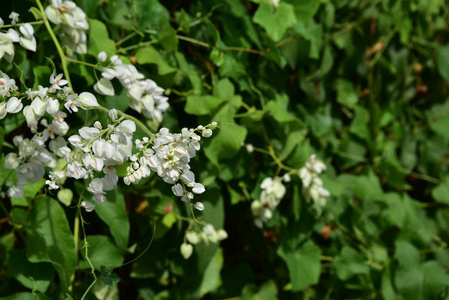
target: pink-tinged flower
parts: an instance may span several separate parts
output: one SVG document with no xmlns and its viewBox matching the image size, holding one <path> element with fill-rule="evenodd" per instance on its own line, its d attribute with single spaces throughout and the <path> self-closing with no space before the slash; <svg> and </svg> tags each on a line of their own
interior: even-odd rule
<svg viewBox="0 0 449 300">
<path fill-rule="evenodd" d="M 100 130 L 94 127 L 82 127 L 79 131 L 80 136 L 85 139 L 90 140 L 92 139 L 99 134 L 100 134 Z"/>
<path fill-rule="evenodd" d="M 75 161 L 72 163 L 67 165 L 67 169 L 66 173 L 67 177 L 71 177 L 76 179 L 80 179 L 85 177 L 87 174 L 87 172 L 82 166 L 79 162 Z"/>
</svg>

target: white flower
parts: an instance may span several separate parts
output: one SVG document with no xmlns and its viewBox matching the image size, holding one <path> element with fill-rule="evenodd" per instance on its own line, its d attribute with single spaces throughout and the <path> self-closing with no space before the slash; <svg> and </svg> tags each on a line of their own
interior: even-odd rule
<svg viewBox="0 0 449 300">
<path fill-rule="evenodd" d="M 24 195 L 24 191 L 22 187 L 16 186 L 12 186 L 8 189 L 7 194 L 7 196 L 11 198 L 22 198 Z"/>
<path fill-rule="evenodd" d="M 14 29 L 9 29 L 7 33 L 4 33 L 0 32 L 0 58 L 5 57 L 5 58 L 8 62 L 12 62 L 15 52 L 13 42 L 17 42 L 19 41 L 19 37 L 17 33 Z"/>
<path fill-rule="evenodd" d="M 300 169 L 298 174 L 301 179 L 303 183 L 303 191 L 306 197 L 307 201 L 313 200 L 316 205 L 322 206 L 326 205 L 326 198 L 330 196 L 329 191 L 324 188 L 322 180 L 317 176 L 327 168 L 324 163 L 316 159 L 316 155 L 312 155 L 306 163 L 304 167 Z"/>
<path fill-rule="evenodd" d="M 25 49 L 30 50 L 35 52 L 36 50 L 36 40 L 34 36 L 33 37 L 34 31 L 33 27 L 30 24 L 26 23 L 25 24 L 20 26 L 19 29 L 23 36 L 23 37 L 18 38 L 20 43 Z"/>
<path fill-rule="evenodd" d="M 68 81 L 64 79 L 62 79 L 63 75 L 62 73 L 57 75 L 55 78 L 55 73 L 53 72 L 50 77 L 50 83 L 51 83 L 53 88 L 57 89 L 61 89 L 61 87 L 69 83 L 68 82 Z"/>
<path fill-rule="evenodd" d="M 204 210 L 204 206 L 203 203 L 199 202 L 196 202 L 196 204 L 194 206 L 197 210 L 202 211 Z"/>
<path fill-rule="evenodd" d="M 73 135 L 69 137 L 68 140 L 72 145 L 78 148 L 79 148 L 83 147 L 84 143 L 83 145 L 82 140 L 80 136 L 78 135 Z"/>
<path fill-rule="evenodd" d="M 129 120 L 125 120 L 119 124 L 116 129 L 119 132 L 126 133 L 124 134 L 132 135 L 136 130 L 136 125 L 133 121 Z"/>
<path fill-rule="evenodd" d="M 112 109 L 108 112 L 108 116 L 114 121 L 117 120 L 118 116 L 118 111 L 116 109 Z"/>
<path fill-rule="evenodd" d="M 211 129 L 204 129 L 202 132 L 202 136 L 207 138 L 211 136 L 212 136 L 213 132 Z"/>
<path fill-rule="evenodd" d="M 201 236 L 197 233 L 193 231 L 186 231 L 186 234 L 185 234 L 187 241 L 188 241 L 192 244 L 198 244 L 201 240 Z"/>
<path fill-rule="evenodd" d="M 105 78 L 101 78 L 94 86 L 94 90 L 97 92 L 102 95 L 110 96 L 114 96 L 115 94 L 114 88 L 110 80 L 109 80 Z"/>
<path fill-rule="evenodd" d="M 101 171 L 103 169 L 104 165 L 104 160 L 89 153 L 85 153 L 83 156 L 83 162 L 86 168 L 93 169 L 97 171 Z"/>
<path fill-rule="evenodd" d="M 10 20 L 11 18 L 11 23 L 13 24 L 17 24 L 15 23 L 18 22 L 19 14 L 15 12 L 11 12 L 9 16 Z"/>
<path fill-rule="evenodd" d="M 182 185 L 178 183 L 179 184 L 174 185 L 172 188 L 173 193 L 177 196 L 180 197 L 182 197 L 184 193 L 184 189 Z"/>
<path fill-rule="evenodd" d="M 100 106 L 95 96 L 91 93 L 87 92 L 82 92 L 78 97 L 78 101 L 83 105 L 88 107 L 91 106 Z"/>
<path fill-rule="evenodd" d="M 100 130 L 94 127 L 82 127 L 82 128 L 78 130 L 81 137 L 85 139 L 90 140 L 94 138 L 95 137 L 100 134 Z"/>
<path fill-rule="evenodd" d="M 107 58 L 107 54 L 103 51 L 100 51 L 102 52 L 98 53 L 97 57 L 99 61 L 104 62 L 105 62 Z"/>
<path fill-rule="evenodd" d="M 20 102 L 22 101 L 16 97 L 11 97 L 8 101 L 6 105 L 6 109 L 8 113 L 16 113 L 22 110 L 23 106 L 24 105 Z"/>
<path fill-rule="evenodd" d="M 87 172 L 82 166 L 79 162 L 75 161 L 72 163 L 67 165 L 67 169 L 66 173 L 67 177 L 71 177 L 76 179 L 80 179 L 85 177 L 87 174 Z"/>
<path fill-rule="evenodd" d="M 205 192 L 205 187 L 200 183 L 196 183 L 193 185 L 192 192 L 194 192 L 196 194 L 201 194 Z"/>
<path fill-rule="evenodd" d="M 84 207 L 87 212 L 92 212 L 95 208 L 95 204 L 89 203 L 91 202 L 83 201 L 81 203 L 81 207 Z"/>
<path fill-rule="evenodd" d="M 12 170 L 18 168 L 21 162 L 21 161 L 17 155 L 16 153 L 10 153 L 5 157 L 4 168 L 6 169 L 10 169 Z"/>
<path fill-rule="evenodd" d="M 264 205 L 259 201 L 258 200 L 254 200 L 251 204 L 251 208 L 254 219 L 254 222 L 257 227 L 262 228 L 264 223 L 265 223 L 270 219 L 272 218 L 272 212 L 270 208 Z"/>
<path fill-rule="evenodd" d="M 94 178 L 90 183 L 88 187 L 88 191 L 92 193 L 93 194 L 105 194 L 105 192 L 103 190 L 103 184 L 102 180 L 98 178 Z"/>
<path fill-rule="evenodd" d="M 0 105 L 0 119 L 2 119 L 6 117 L 7 113 L 6 103 L 5 102 L 1 102 Z"/>
<path fill-rule="evenodd" d="M 75 100 L 75 97 L 73 97 L 77 94 L 69 96 L 66 98 L 66 102 L 64 105 L 66 108 L 71 114 L 72 110 L 73 112 L 77 112 L 78 111 L 78 107 L 81 105 L 79 101 Z"/>
</svg>

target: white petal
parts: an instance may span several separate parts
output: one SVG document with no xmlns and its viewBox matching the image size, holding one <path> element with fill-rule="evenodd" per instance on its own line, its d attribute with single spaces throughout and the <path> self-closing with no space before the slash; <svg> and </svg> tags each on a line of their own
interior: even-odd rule
<svg viewBox="0 0 449 300">
<path fill-rule="evenodd" d="M 20 42 L 21 46 L 28 50 L 35 52 L 37 47 L 36 40 L 34 36 L 29 37 L 31 38 L 22 37 L 20 38 Z"/>
<path fill-rule="evenodd" d="M 100 94 L 108 96 L 114 96 L 115 94 L 114 88 L 110 80 L 109 80 L 105 78 L 101 78 L 94 86 L 94 90 Z"/>
<path fill-rule="evenodd" d="M 88 92 L 84 92 L 79 95 L 78 100 L 82 105 L 87 106 L 100 106 L 96 98 L 92 93 Z"/>
</svg>

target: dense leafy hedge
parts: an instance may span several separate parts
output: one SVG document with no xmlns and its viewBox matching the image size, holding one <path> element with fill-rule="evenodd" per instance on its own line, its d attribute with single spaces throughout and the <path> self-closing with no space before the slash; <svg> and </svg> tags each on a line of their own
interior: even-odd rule
<svg viewBox="0 0 449 300">
<path fill-rule="evenodd" d="M 127 165 L 116 169 L 121 182 L 91 214 L 80 209 L 85 186 L 78 181 L 68 181 L 61 195 L 48 190 L 44 179 L 26 186 L 23 198 L 3 197 L 0 245 L 1 278 L 0 295 L 6 299 L 200 299 L 222 299 L 227 298 L 262 299 L 449 299 L 449 255 L 447 245 L 449 234 L 449 185 L 448 176 L 449 116 L 448 86 L 449 82 L 448 3 L 442 0 L 293 0 L 271 1 L 79 0 L 75 2 L 88 16 L 87 54 L 69 53 L 62 59 L 47 28 L 39 20 L 33 25 L 38 44 L 36 53 L 17 47 L 13 64 L 2 58 L 0 66 L 21 88 L 47 86 L 54 62 L 58 74 L 63 72 L 62 60 L 67 64 L 74 92 L 91 91 L 100 77 L 97 54 L 103 50 L 109 57 L 115 54 L 166 90 L 170 106 L 160 122 L 144 119 L 130 108 L 128 91 L 115 82 L 115 96 L 96 95 L 101 106 L 119 109 L 142 121 L 154 134 L 163 126 L 175 132 L 203 124 L 219 123 L 210 139 L 202 141 L 202 147 L 190 164 L 207 191 L 197 197 L 205 206 L 204 212 L 194 212 L 173 194 L 171 187 L 155 174 L 127 187 L 123 182 Z M 10 114 L 0 122 L 3 143 L 0 181 L 4 192 L 10 171 L 2 167 L 6 154 L 12 152 L 14 135 L 30 136 L 23 116 Z M 316 202 L 300 172 L 314 153 L 327 169 L 318 177 L 330 195 Z M 186 231 L 201 233 L 206 223 L 226 230 L 228 237 L 221 242 L 195 243 L 191 257 L 186 259 L 189 249 Z M 108 121 L 101 111 L 88 111 L 69 115 L 70 133 L 75 135 L 80 127 Z M 5 2 L 0 16 L 6 21 L 11 10 L 19 13 L 22 21 L 35 21 L 27 1 Z M 275 205 L 263 203 L 267 177 L 285 187 Z M 257 213 L 270 208 L 270 215 L 257 223 Z M 136 134 L 140 139 L 145 133 L 138 128 Z M 51 25 L 57 34 L 62 26 Z"/>
</svg>

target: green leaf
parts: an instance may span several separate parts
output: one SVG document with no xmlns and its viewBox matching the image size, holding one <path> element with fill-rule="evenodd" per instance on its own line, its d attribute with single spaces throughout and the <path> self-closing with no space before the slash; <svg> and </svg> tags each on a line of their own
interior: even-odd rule
<svg viewBox="0 0 449 300">
<path fill-rule="evenodd" d="M 106 25 L 100 21 L 93 19 L 89 19 L 89 24 L 90 28 L 89 32 L 88 53 L 96 57 L 102 51 L 106 52 L 109 57 L 116 53 L 114 41 L 109 38 L 109 34 Z"/>
<path fill-rule="evenodd" d="M 381 293 L 384 299 L 387 300 L 393 300 L 397 299 L 395 291 L 393 286 L 392 277 L 393 279 L 391 268 L 389 264 L 384 270 L 382 277 L 381 286 Z"/>
<path fill-rule="evenodd" d="M 205 270 L 200 289 L 200 296 L 202 297 L 206 294 L 215 290 L 222 284 L 221 279 L 220 273 L 223 266 L 223 252 L 220 247 L 216 252 L 214 256 Z"/>
<path fill-rule="evenodd" d="M 277 288 L 275 282 L 271 280 L 270 280 L 261 285 L 259 289 L 256 285 L 247 285 L 243 288 L 241 297 L 238 299 L 243 300 L 266 300 L 277 299 Z"/>
<path fill-rule="evenodd" d="M 41 20 L 43 18 L 42 13 L 39 9 L 35 7 L 31 7 L 29 10 L 29 12 L 33 14 L 34 18 L 37 20 Z"/>
<path fill-rule="evenodd" d="M 336 81 L 337 97 L 337 102 L 342 104 L 350 108 L 355 108 L 356 105 L 358 101 L 358 96 L 355 88 L 352 82 L 349 81 L 345 79 L 337 79 Z"/>
<path fill-rule="evenodd" d="M 25 292 L 20 292 L 22 293 L 17 293 L 17 294 L 5 297 L 0 297 L 1 300 L 34 300 L 39 299 L 37 300 L 51 299 L 45 296 L 45 295 L 29 293 Z"/>
<path fill-rule="evenodd" d="M 224 100 L 228 100 L 228 101 L 234 96 L 235 90 L 234 86 L 231 81 L 227 78 L 222 78 L 224 79 L 219 80 L 214 87 L 213 94 L 217 97 Z"/>
<path fill-rule="evenodd" d="M 436 65 L 437 69 L 441 76 L 445 79 L 447 84 L 449 84 L 449 44 L 442 46 L 438 46 L 436 53 L 437 54 L 436 59 Z"/>
<path fill-rule="evenodd" d="M 109 237 L 102 235 L 92 235 L 87 237 L 88 249 L 88 257 L 95 269 L 100 270 L 100 266 L 109 266 L 116 267 L 122 264 L 124 259 L 124 255 L 128 252 L 125 250 L 117 247 Z M 83 261 L 80 261 L 79 266 L 81 269 L 90 268 L 90 266 L 86 260 L 85 252 L 84 249 L 81 253 L 84 259 Z M 81 242 L 85 248 L 84 241 Z"/>
<path fill-rule="evenodd" d="M 323 31 L 322 24 L 319 24 L 312 21 L 306 25 L 300 22 L 295 24 L 294 28 L 297 33 L 305 39 L 310 41 L 310 48 L 309 57 L 313 59 L 319 59 L 320 54 L 320 50 L 322 46 L 323 42 L 323 37 L 322 39 Z"/>
<path fill-rule="evenodd" d="M 234 157 L 237 153 L 241 147 L 241 146 L 244 141 L 247 134 L 247 130 L 245 127 L 234 124 L 224 124 L 216 136 L 214 136 L 209 145 L 205 147 L 205 154 L 215 165 L 219 166 L 219 160 Z"/>
<path fill-rule="evenodd" d="M 211 114 L 213 110 L 217 108 L 224 100 L 213 96 L 207 95 L 191 95 L 187 97 L 186 102 L 185 111 L 190 114 L 197 115 L 206 115 Z"/>
<path fill-rule="evenodd" d="M 150 46 L 148 46 L 138 50 L 135 56 L 137 63 L 142 64 L 156 64 L 158 68 L 158 74 L 162 75 L 166 75 L 175 72 L 176 70 L 168 64 L 157 50 Z"/>
<path fill-rule="evenodd" d="M 292 249 L 288 249 L 285 244 L 278 249 L 278 255 L 282 257 L 287 265 L 289 271 L 292 287 L 292 291 L 295 292 L 300 291 L 311 285 L 318 283 L 320 274 L 321 262 L 320 264 L 321 249 L 309 240 L 298 250 Z"/>
<path fill-rule="evenodd" d="M 428 113 L 429 124 L 432 130 L 446 139 L 449 139 L 449 130 L 447 130 L 449 127 L 449 102 L 445 101 L 442 105 L 438 104 L 433 106 Z"/>
<path fill-rule="evenodd" d="M 283 36 L 287 29 L 295 24 L 296 19 L 293 6 L 282 1 L 274 12 L 271 6 L 267 3 L 261 3 L 256 12 L 253 18 L 254 22 L 260 25 L 267 31 L 268 35 L 273 41 L 277 42 L 281 40 Z"/>
<path fill-rule="evenodd" d="M 100 268 L 100 277 L 105 284 L 111 287 L 114 287 L 114 284 L 120 282 L 120 278 L 114 273 L 112 273 L 113 270 L 114 269 L 102 266 Z"/>
<path fill-rule="evenodd" d="M 287 0 L 286 2 L 291 3 L 294 8 L 295 15 L 298 22 L 301 22 L 305 24 L 310 20 L 311 20 L 318 10 L 320 5 L 320 1 L 312 0 Z"/>
<path fill-rule="evenodd" d="M 128 216 L 126 212 L 124 197 L 122 191 L 118 188 L 116 188 L 112 191 L 107 193 L 107 200 L 100 205 L 96 205 L 95 211 L 100 218 L 107 224 L 113 237 L 114 237 L 116 244 L 123 249 L 127 249 L 128 245 L 130 226 Z"/>
<path fill-rule="evenodd" d="M 335 257 L 333 261 L 333 265 L 336 271 L 338 277 L 342 280 L 347 280 L 353 276 L 359 274 L 369 274 L 369 269 L 368 265 L 366 265 L 364 257 L 358 252 L 352 248 L 347 246 L 344 246 L 339 256 Z"/>
<path fill-rule="evenodd" d="M 296 146 L 304 140 L 308 132 L 307 129 L 296 129 L 288 134 L 287 138 L 281 153 L 279 155 L 279 159 L 282 161 L 288 157 L 296 147 Z M 297 127 L 301 127 L 303 126 L 299 126 Z"/>
<path fill-rule="evenodd" d="M 54 271 L 50 263 L 30 263 L 27 259 L 25 253 L 20 250 L 13 250 L 9 252 L 9 258 L 7 268 L 7 276 L 17 279 L 20 282 L 26 287 L 30 289 L 35 289 L 40 292 L 44 293 L 47 289 L 49 287 L 50 283 L 54 276 Z"/>
<path fill-rule="evenodd" d="M 165 19 L 161 18 L 159 24 L 158 32 L 159 36 L 159 41 L 163 48 L 167 50 L 176 51 L 178 46 L 178 40 L 176 36 L 176 32 L 171 26 L 169 22 Z"/>
<path fill-rule="evenodd" d="M 396 248 L 395 257 L 399 263 L 399 267 L 395 273 L 395 284 L 400 296 L 404 299 L 417 300 L 423 299 L 423 285 L 424 275 L 422 271 L 422 267 L 420 261 L 420 253 L 414 246 L 407 241 L 400 240 L 395 243 Z"/>
<path fill-rule="evenodd" d="M 40 197 L 35 200 L 34 205 L 29 215 L 28 223 L 26 227 L 28 245 L 27 257 L 32 262 L 50 262 L 58 273 L 60 280 L 60 285 L 63 291 L 67 290 L 70 284 L 71 278 L 75 270 L 76 258 L 74 240 L 64 211 L 56 200 L 46 197 Z"/>
<path fill-rule="evenodd" d="M 271 113 L 274 119 L 279 122 L 287 122 L 295 120 L 295 116 L 288 112 L 287 107 L 287 106 L 289 102 L 289 98 L 287 95 L 283 94 L 281 95 L 276 95 L 276 99 L 274 100 L 269 101 L 266 106 L 267 110 Z"/>
<path fill-rule="evenodd" d="M 378 200 L 379 201 L 383 200 L 384 195 L 382 189 L 380 185 L 379 179 L 371 170 L 367 176 L 357 176 L 351 184 L 351 188 L 356 196 L 360 199 L 366 201 L 374 201 Z"/>
<path fill-rule="evenodd" d="M 353 120 L 349 129 L 349 131 L 362 139 L 366 140 L 370 140 L 370 133 L 368 125 L 369 123 L 369 114 L 367 110 L 360 106 L 356 106 L 355 109 L 355 117 Z"/>
<path fill-rule="evenodd" d="M 449 181 L 446 177 L 437 187 L 433 189 L 432 194 L 433 198 L 438 202 L 448 204 L 449 206 Z"/>
<path fill-rule="evenodd" d="M 428 261 L 423 265 L 424 281 L 423 287 L 424 287 L 423 295 L 425 300 L 437 300 L 442 299 L 442 296 L 449 287 L 449 275 L 442 266 L 436 261 Z"/>
<path fill-rule="evenodd" d="M 24 192 L 24 196 L 21 198 L 12 198 L 10 203 L 14 206 L 28 206 L 35 197 L 41 190 L 45 185 L 45 179 L 43 178 L 36 182 L 30 182 L 23 188 Z"/>
</svg>

